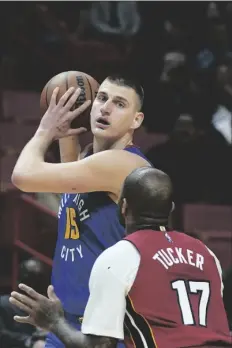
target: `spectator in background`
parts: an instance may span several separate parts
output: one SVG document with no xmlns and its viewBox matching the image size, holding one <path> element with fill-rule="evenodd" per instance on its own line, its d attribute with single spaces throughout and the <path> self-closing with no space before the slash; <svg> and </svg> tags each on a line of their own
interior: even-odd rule
<svg viewBox="0 0 232 348">
<path fill-rule="evenodd" d="M 201 180 L 198 169 L 201 162 L 201 158 L 194 154 L 195 148 L 194 150 L 193 144 L 196 134 L 196 129 L 195 129 L 192 116 L 187 114 L 182 114 L 177 120 L 173 129 L 170 133 L 167 142 L 149 150 L 147 154 L 148 159 L 158 168 L 166 172 L 171 178 L 174 188 L 174 195 L 176 203 L 181 203 L 185 201 L 195 201 L 201 192 Z M 192 185 L 188 185 L 190 181 Z"/>
<path fill-rule="evenodd" d="M 223 136 L 226 140 L 228 144 L 232 144 L 232 112 L 231 114 L 232 108 L 232 57 L 226 57 L 218 66 L 216 72 L 216 76 L 218 87 L 219 102 L 217 109 L 213 115 L 212 122 L 214 126 Z"/>
<path fill-rule="evenodd" d="M 229 160 L 226 141 L 219 132 L 209 125 L 205 127 L 204 121 L 189 114 L 181 114 L 177 120 L 173 129 L 170 133 L 167 142 L 149 150 L 147 154 L 148 159 L 158 168 L 166 172 L 171 178 L 174 184 L 174 189 L 175 201 L 178 203 L 195 202 L 199 201 L 203 202 L 226 203 L 232 199 L 228 190 L 230 179 L 227 169 Z"/>
<path fill-rule="evenodd" d="M 131 37 L 137 34 L 139 30 L 141 21 L 140 16 L 137 9 L 137 5 L 136 1 L 131 1 L 127 2 L 121 1 L 112 2 L 108 1 L 100 1 L 92 3 L 91 14 L 91 18 L 92 26 L 100 33 L 104 35 L 114 35 L 124 37 Z"/>
<path fill-rule="evenodd" d="M 133 42 L 137 35 L 140 29 L 141 25 L 141 20 L 140 15 L 136 1 L 97 1 L 93 2 L 90 10 L 90 23 L 96 38 L 102 41 L 109 43 L 109 42 L 116 45 L 118 50 L 127 55 L 133 47 Z"/>
<path fill-rule="evenodd" d="M 160 75 L 160 83 L 156 91 L 157 96 L 156 99 L 156 114 L 158 115 L 157 120 L 158 124 L 158 130 L 166 133 L 172 130 L 174 125 L 177 118 L 184 110 L 183 105 L 188 103 L 189 97 L 190 75 L 190 67 L 188 59 L 186 55 L 183 51 L 179 50 L 172 50 L 165 53 L 163 57 L 163 64 Z M 156 123 L 156 117 L 153 122 Z M 148 122 L 152 122 L 149 119 Z"/>
<path fill-rule="evenodd" d="M 14 315 L 21 315 L 24 313 L 9 302 L 10 294 L 0 296 L 0 348 L 42 348 L 44 345 L 46 333 L 38 330 L 29 325 L 25 324 L 21 325 L 13 320 Z M 24 282 L 30 284 L 37 289 L 44 294 L 46 294 L 46 289 L 49 283 L 49 276 L 47 271 L 43 263 L 36 259 L 31 258 L 21 263 L 19 270 L 19 276 L 18 283 Z"/>
<path fill-rule="evenodd" d="M 177 87 L 183 85 L 186 80 L 186 76 L 185 73 L 187 72 L 186 65 L 186 56 L 183 52 L 179 51 L 169 51 L 171 52 L 167 52 L 164 56 L 164 63 L 163 70 L 161 74 L 161 81 L 164 82 L 168 82 L 174 86 L 175 87 Z"/>
<path fill-rule="evenodd" d="M 208 32 L 207 30 L 208 38 L 208 42 L 209 48 L 212 52 L 216 59 L 218 61 L 225 56 L 231 53 L 230 50 L 230 43 L 228 33 L 228 29 L 227 22 L 225 16 L 223 16 L 223 12 L 218 3 L 212 2 L 208 4 L 206 15 L 207 17 L 207 24 Z"/>
</svg>

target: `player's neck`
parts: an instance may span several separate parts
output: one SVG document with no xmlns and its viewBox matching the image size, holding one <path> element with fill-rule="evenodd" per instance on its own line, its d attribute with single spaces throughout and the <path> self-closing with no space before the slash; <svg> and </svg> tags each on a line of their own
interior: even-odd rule
<svg viewBox="0 0 232 348">
<path fill-rule="evenodd" d="M 110 139 L 105 139 L 94 137 L 93 142 L 93 153 L 101 152 L 101 151 L 113 149 L 123 149 L 128 146 L 133 144 L 132 134 L 126 134 L 125 136 L 121 138 L 116 140 L 117 141 L 113 141 Z"/>
<path fill-rule="evenodd" d="M 168 226 L 168 220 L 159 219 L 155 220 L 152 219 L 152 221 L 136 221 L 132 222 L 132 221 L 126 223 L 126 234 L 128 235 L 137 231 L 142 230 L 153 230 L 157 231 L 161 230 L 164 231 L 169 229 Z"/>
</svg>

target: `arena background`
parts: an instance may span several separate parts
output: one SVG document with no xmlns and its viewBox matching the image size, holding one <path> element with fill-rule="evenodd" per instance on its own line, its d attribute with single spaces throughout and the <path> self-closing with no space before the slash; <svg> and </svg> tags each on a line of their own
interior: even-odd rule
<svg viewBox="0 0 232 348">
<path fill-rule="evenodd" d="M 155 166 L 167 172 L 174 182 L 176 208 L 172 220 L 173 227 L 202 240 L 215 252 L 222 264 L 225 284 L 225 305 L 232 330 L 232 305 L 230 299 L 232 291 L 232 147 L 232 3 L 228 2 L 107 2 L 0 2 L 0 177 L 1 181 L 0 204 L 0 294 L 6 294 L 16 287 L 20 262 L 33 256 L 46 264 L 49 275 L 56 238 L 56 218 L 59 196 L 51 194 L 23 194 L 14 188 L 11 182 L 11 173 L 18 155 L 37 127 L 40 117 L 39 103 L 40 93 L 47 81 L 57 73 L 70 70 L 84 71 L 100 81 L 113 71 L 129 72 L 139 79 L 145 90 L 145 119 L 143 127 L 136 134 L 135 141 L 143 150 Z M 50 149 L 47 161 L 59 162 L 59 148 L 54 144 Z M 91 133 L 82 137 L 83 146 L 91 142 Z"/>
</svg>

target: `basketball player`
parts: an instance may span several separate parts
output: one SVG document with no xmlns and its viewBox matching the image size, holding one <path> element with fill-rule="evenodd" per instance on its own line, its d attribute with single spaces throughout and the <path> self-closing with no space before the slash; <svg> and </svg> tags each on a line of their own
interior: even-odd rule
<svg viewBox="0 0 232 348">
<path fill-rule="evenodd" d="M 28 313 L 28 317 L 16 317 L 15 320 L 24 323 L 28 323 L 52 330 L 64 343 L 66 347 L 93 347 L 115 347 L 117 339 L 124 339 L 123 320 L 130 333 L 130 338 L 125 339 L 127 347 L 148 348 L 231 347 L 231 339 L 222 298 L 223 284 L 220 263 L 216 257 L 202 242 L 187 235 L 168 229 L 168 218 L 172 208 L 172 186 L 169 178 L 164 172 L 148 167 L 135 169 L 126 179 L 119 204 L 121 221 L 125 223 L 127 237 L 102 253 L 94 264 L 89 281 L 90 295 L 84 315 L 82 326 L 82 332 L 76 332 L 64 319 L 61 304 L 50 286 L 48 290 L 49 299 L 40 295 L 30 288 L 20 284 L 20 289 L 25 291 L 29 296 L 12 293 L 11 302 Z"/>
<path fill-rule="evenodd" d="M 53 164 L 44 162 L 44 156 L 48 147 L 53 140 L 72 134 L 80 134 L 83 130 L 82 128 L 75 130 L 70 129 L 70 123 L 76 117 L 88 106 L 88 102 L 75 111 L 70 111 L 81 91 L 69 89 L 57 104 L 58 89 L 54 90 L 49 108 L 43 117 L 36 133 L 23 150 L 15 166 L 12 177 L 13 184 L 23 191 L 32 192 L 42 192 L 65 193 L 62 198 L 58 215 L 58 237 L 53 264 L 52 283 L 58 296 L 61 300 L 65 311 L 65 316 L 76 328 L 80 328 L 81 321 L 89 295 L 88 284 L 90 273 L 94 262 L 100 253 L 123 238 L 125 232 L 118 219 L 117 208 L 117 202 L 121 187 L 126 176 L 135 168 L 150 165 L 139 149 L 133 145 L 133 133 L 142 123 L 144 116 L 141 110 L 143 102 L 143 89 L 135 82 L 119 76 L 108 76 L 101 85 L 91 110 L 91 128 L 94 136 L 93 143 L 93 151 L 83 159 L 70 163 Z M 64 347 L 55 336 L 50 334 L 47 340 L 46 348 L 59 347 Z"/>
</svg>

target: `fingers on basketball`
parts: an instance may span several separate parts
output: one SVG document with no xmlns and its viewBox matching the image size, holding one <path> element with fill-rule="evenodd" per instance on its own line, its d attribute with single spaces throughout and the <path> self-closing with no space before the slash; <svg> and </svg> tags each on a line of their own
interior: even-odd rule
<svg viewBox="0 0 232 348">
<path fill-rule="evenodd" d="M 56 106 L 57 102 L 57 98 L 59 91 L 59 87 L 56 87 L 53 91 L 51 97 L 50 103 L 49 104 L 49 108 Z"/>
<path fill-rule="evenodd" d="M 89 75 L 83 72 L 77 71 L 66 71 L 68 72 L 63 72 L 53 77 L 45 86 L 41 94 L 40 104 L 41 112 L 41 117 L 51 105 L 51 107 L 58 104 L 60 99 L 62 99 L 61 103 L 68 107 L 70 111 L 69 115 L 73 121 L 72 126 L 73 128 L 86 127 L 89 131 L 90 127 L 90 104 L 94 101 L 99 85 L 97 81 Z M 68 96 L 66 93 L 70 87 L 74 88 L 73 92 L 68 92 Z M 55 91 L 53 90 L 59 85 L 59 90 Z M 76 91 L 79 86 L 80 91 Z M 53 101 L 50 99 L 53 98 Z"/>
<path fill-rule="evenodd" d="M 65 107 L 66 112 L 67 111 L 71 109 L 71 108 L 75 103 L 80 93 L 80 90 L 78 89 L 74 90 L 76 89 L 74 87 L 70 87 L 64 94 L 60 99 L 57 105 L 60 107 Z"/>
<path fill-rule="evenodd" d="M 70 118 L 71 122 L 72 121 L 77 117 L 83 113 L 90 105 L 91 104 L 91 100 L 88 100 L 83 103 L 83 104 L 73 111 L 72 112 Z"/>
</svg>

